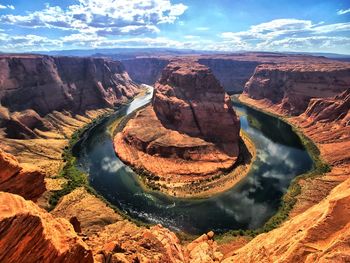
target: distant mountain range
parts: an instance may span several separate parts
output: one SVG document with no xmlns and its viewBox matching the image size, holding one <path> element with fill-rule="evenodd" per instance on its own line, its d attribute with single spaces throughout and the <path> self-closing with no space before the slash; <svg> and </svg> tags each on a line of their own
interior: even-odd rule
<svg viewBox="0 0 350 263">
<path fill-rule="evenodd" d="M 217 51 L 197 50 L 187 49 L 165 48 L 106 48 L 104 49 L 83 49 L 63 50 L 43 51 L 39 51 L 27 52 L 34 54 L 39 54 L 57 56 L 92 56 L 97 57 L 106 56 L 121 60 L 126 59 L 131 59 L 136 57 L 145 56 L 176 56 L 190 54 L 196 55 L 203 54 L 225 54 L 248 53 L 264 53 L 279 54 L 304 55 L 321 56 L 337 60 L 344 61 L 350 61 L 350 55 L 342 54 L 331 53 L 313 52 L 271 52 L 243 51 L 229 52 Z M 0 52 L 1 54 L 6 52 Z"/>
</svg>

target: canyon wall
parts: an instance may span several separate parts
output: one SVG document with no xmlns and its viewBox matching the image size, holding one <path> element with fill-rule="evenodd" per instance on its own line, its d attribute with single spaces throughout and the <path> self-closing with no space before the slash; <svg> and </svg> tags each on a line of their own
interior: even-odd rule
<svg viewBox="0 0 350 263">
<path fill-rule="evenodd" d="M 346 262 L 350 260 L 349 256 L 350 252 L 349 241 L 350 233 L 349 212 L 350 138 L 349 114 L 350 110 L 349 96 L 350 92 L 350 63 L 343 63 L 334 62 L 328 63 L 265 65 L 258 66 L 254 74 L 245 87 L 245 91 L 240 97 L 241 101 L 258 108 L 279 115 L 299 129 L 317 145 L 320 152 L 314 150 L 314 154 L 319 155 L 330 167 L 330 171 L 317 171 L 324 174 L 299 179 L 300 193 L 296 198 L 296 203 L 290 213 L 290 219 L 280 227 L 268 233 L 260 235 L 254 239 L 247 245 L 236 251 L 234 256 L 223 262 L 300 262 Z M 288 232 L 288 239 L 284 238 Z"/>
<path fill-rule="evenodd" d="M 113 107 L 132 98 L 136 94 L 138 86 L 132 82 L 124 68 L 120 62 L 106 60 L 98 58 L 54 57 L 34 55 L 19 55 L 13 56 L 1 55 L 0 60 L 0 126 L 5 127 L 7 136 L 19 139 L 36 137 L 35 129 L 46 131 L 51 129 L 52 125 L 43 119 L 44 116 L 55 111 L 68 111 L 74 114 L 94 109 Z"/>
<path fill-rule="evenodd" d="M 169 59 L 165 58 L 156 58 L 149 57 L 151 58 L 139 58 L 123 60 L 122 63 L 125 67 L 125 68 L 132 80 L 136 81 L 136 82 L 145 84 L 152 85 L 158 80 L 160 76 L 162 71 L 165 67 L 170 61 Z"/>
<path fill-rule="evenodd" d="M 299 64 L 290 63 L 284 64 L 269 65 L 265 64 L 257 67 L 253 75 L 245 85 L 244 92 L 249 97 L 256 100 L 265 99 L 279 105 L 280 110 L 292 115 L 298 115 L 304 112 L 312 98 L 329 98 L 341 93 L 350 86 L 350 66 L 340 63 L 321 63 L 315 64 L 297 63 Z"/>
<path fill-rule="evenodd" d="M 206 67 L 191 61 L 186 62 L 174 62 L 168 65 L 163 71 L 161 77 L 155 85 L 155 89 L 152 103 L 155 113 L 165 127 L 184 133 L 194 137 L 199 137 L 212 142 L 226 142 L 237 143 L 239 136 L 240 125 L 237 117 L 232 107 L 232 102 L 210 70 Z"/>
<path fill-rule="evenodd" d="M 241 61 L 232 59 L 218 58 L 205 58 L 201 59 L 198 59 L 198 62 L 209 67 L 215 76 L 220 82 L 220 83 L 228 93 L 241 93 L 245 84 L 249 79 L 252 75 L 255 69 L 262 62 L 254 61 Z"/>
<path fill-rule="evenodd" d="M 162 71 L 168 63 L 174 60 L 183 58 L 190 59 L 206 66 L 211 70 L 220 83 L 229 94 L 234 93 L 240 93 L 243 91 L 245 84 L 253 74 L 255 69 L 258 65 L 265 64 L 300 63 L 308 64 L 319 63 L 334 63 L 334 61 L 322 57 L 318 57 L 303 55 L 293 55 L 273 53 L 249 52 L 251 53 L 241 53 L 222 55 L 224 54 L 210 55 L 199 55 L 173 56 L 165 56 L 138 57 L 131 59 L 127 59 L 122 61 L 127 71 L 132 79 L 137 82 L 152 85 L 159 79 Z"/>
</svg>

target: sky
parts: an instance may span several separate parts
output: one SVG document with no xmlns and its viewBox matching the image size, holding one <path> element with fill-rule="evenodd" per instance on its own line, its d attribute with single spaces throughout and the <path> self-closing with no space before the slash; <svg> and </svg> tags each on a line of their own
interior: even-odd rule
<svg viewBox="0 0 350 263">
<path fill-rule="evenodd" d="M 21 52 L 78 49 L 137 47 L 156 47 L 218 51 L 267 51 L 324 52 L 350 54 L 350 0 L 186 0 L 27 0 L 0 0 L 0 52 Z"/>
</svg>

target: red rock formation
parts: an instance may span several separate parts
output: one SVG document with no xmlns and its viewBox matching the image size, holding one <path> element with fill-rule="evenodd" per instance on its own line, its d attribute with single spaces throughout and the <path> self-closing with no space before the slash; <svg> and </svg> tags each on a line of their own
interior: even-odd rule
<svg viewBox="0 0 350 263">
<path fill-rule="evenodd" d="M 179 61 L 170 63 L 163 72 L 160 80 L 156 83 L 152 105 L 138 112 L 135 118 L 129 121 L 123 131 L 117 134 L 114 144 L 117 153 L 123 161 L 139 169 L 143 169 L 170 182 L 192 182 L 203 176 L 221 174 L 231 168 L 236 162 L 239 151 L 239 134 L 240 126 L 238 118 L 232 108 L 230 99 L 207 67 L 191 61 Z"/>
<path fill-rule="evenodd" d="M 238 93 L 242 92 L 245 84 L 253 74 L 255 69 L 258 65 L 265 64 L 298 63 L 304 64 L 325 63 L 333 63 L 335 62 L 324 57 L 319 57 L 304 55 L 293 55 L 277 53 L 270 53 L 249 52 L 245 53 L 241 53 L 221 55 L 220 54 L 210 55 L 185 55 L 186 59 L 190 59 L 195 60 L 199 63 L 208 66 L 220 83 L 228 93 Z M 163 69 L 168 63 L 177 58 L 174 56 L 155 54 L 150 57 L 138 57 L 131 59 L 127 59 L 122 61 L 127 71 L 132 79 L 138 82 L 153 85 L 159 78 Z"/>
<path fill-rule="evenodd" d="M 155 86 L 155 90 L 152 104 L 158 118 L 166 128 L 172 129 L 189 135 L 193 137 L 199 137 L 212 142 L 219 142 L 237 144 L 240 128 L 238 119 L 232 107 L 230 99 L 214 76 L 207 67 L 201 65 L 191 61 L 189 62 L 174 62 L 168 65 L 164 70 L 161 77 Z"/>
<path fill-rule="evenodd" d="M 297 202 L 290 214 L 291 219 L 287 221 L 280 227 L 266 234 L 259 235 L 244 247 L 235 252 L 235 255 L 223 262 L 297 262 L 349 262 L 350 249 L 349 200 L 350 196 L 349 187 L 350 162 L 349 89 L 349 64 L 335 62 L 327 65 L 311 64 L 308 69 L 304 67 L 300 68 L 293 66 L 295 71 L 277 72 L 273 73 L 275 79 L 271 79 L 271 83 L 277 83 L 284 73 L 290 84 L 284 94 L 284 101 L 295 101 L 294 95 L 305 98 L 305 94 L 309 94 L 307 105 L 299 105 L 293 113 L 301 115 L 287 118 L 290 122 L 316 143 L 320 151 L 321 158 L 331 166 L 331 171 L 315 178 L 300 179 L 301 194 L 297 196 Z M 247 93 L 242 95 L 240 99 L 249 104 L 284 117 L 291 111 L 283 110 L 283 103 L 269 101 L 265 91 L 259 91 L 259 88 L 268 88 L 268 83 L 263 84 L 264 77 L 260 75 L 248 85 Z M 315 89 L 306 89 L 301 80 L 291 80 L 291 76 L 299 76 L 305 76 L 304 82 L 311 86 L 310 81 L 315 81 L 315 76 L 319 77 L 319 84 L 314 83 Z M 264 99 L 256 100 L 254 96 L 263 95 Z M 284 238 L 288 232 L 288 239 Z M 307 75 L 311 79 L 306 79 Z"/>
<path fill-rule="evenodd" d="M 16 111 L 21 112 L 13 116 L 10 114 L 7 119 L 2 120 L 0 126 L 4 126 L 7 130 L 7 134 L 15 138 L 32 138 L 36 137 L 34 129 L 46 129 L 48 128 L 40 118 L 54 111 L 69 111 L 73 113 L 83 112 L 90 109 L 94 109 L 112 107 L 131 98 L 136 94 L 138 86 L 132 82 L 120 62 L 94 58 L 60 57 L 55 57 L 31 55 L 4 55 L 0 57 L 0 104 L 8 109 L 10 113 Z"/>
<path fill-rule="evenodd" d="M 37 200 L 46 189 L 44 179 L 44 174 L 36 170 L 21 167 L 15 157 L 11 155 L 6 153 L 0 149 L 0 191 L 4 191 L 9 192 L 20 195 L 27 199 Z"/>
<path fill-rule="evenodd" d="M 311 99 L 311 100 L 304 114 L 309 117 L 312 121 L 317 122 L 321 122 L 328 123 L 336 121 L 341 123 L 345 126 L 350 126 L 350 88 L 339 95 L 332 98 L 320 99 L 319 98 L 315 99 Z"/>
<path fill-rule="evenodd" d="M 8 193 L 0 192 L 0 262 L 6 263 L 19 262 L 63 262 L 67 263 L 84 262 L 93 262 L 92 252 L 88 248 L 86 244 L 78 237 L 70 223 L 64 219 L 56 219 L 48 213 L 41 209 L 31 201 L 25 201 L 22 197 Z"/>
<path fill-rule="evenodd" d="M 274 104 L 278 104 L 281 111 L 285 112 L 292 115 L 298 115 L 304 112 L 312 98 L 325 98 L 334 96 L 346 90 L 350 85 L 350 64 L 342 63 L 332 62 L 334 63 L 320 63 L 316 64 L 302 63 L 295 64 L 295 63 L 271 65 L 261 65 L 256 68 L 254 74 L 246 84 L 244 91 L 249 97 L 256 100 L 263 99 L 269 100 Z"/>
</svg>

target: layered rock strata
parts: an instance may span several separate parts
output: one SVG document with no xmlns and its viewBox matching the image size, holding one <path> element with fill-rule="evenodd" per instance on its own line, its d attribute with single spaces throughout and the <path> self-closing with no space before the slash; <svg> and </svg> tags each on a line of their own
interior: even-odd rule
<svg viewBox="0 0 350 263">
<path fill-rule="evenodd" d="M 94 58 L 58 57 L 31 55 L 17 55 L 12 56 L 2 55 L 0 59 L 0 106 L 0 126 L 4 127 L 7 137 L 22 139 L 39 137 L 37 130 L 46 131 L 52 129 L 53 124 L 42 118 L 55 111 L 77 113 L 83 113 L 88 110 L 113 107 L 132 98 L 137 93 L 138 87 L 131 80 L 120 62 Z"/>
<path fill-rule="evenodd" d="M 350 66 L 344 63 L 340 63 L 324 64 L 320 63 L 310 64 L 303 63 L 295 64 L 291 63 L 285 64 L 269 65 L 265 64 L 257 67 L 253 75 L 245 85 L 244 92 L 249 97 L 255 100 L 265 99 L 279 106 L 280 111 L 292 115 L 298 115 L 304 112 L 308 106 L 311 98 L 328 98 L 339 94 L 347 89 L 350 85 Z"/>
<path fill-rule="evenodd" d="M 19 162 L 20 171 L 14 172 L 8 180 L 2 180 L 0 189 L 22 195 L 26 198 L 36 200 L 45 189 L 45 185 L 43 181 L 43 170 L 47 176 L 53 176 L 57 174 L 63 163 L 61 154 L 70 137 L 74 131 L 89 123 L 93 119 L 108 112 L 118 105 L 127 101 L 139 92 L 139 86 L 131 80 L 120 62 L 96 58 L 58 57 L 35 55 L 0 55 L 0 148 L 4 151 L 15 156 Z M 3 169 L 7 165 L 3 162 Z"/>
<path fill-rule="evenodd" d="M 15 157 L 5 152 L 0 149 L 0 191 L 4 191 L 9 192 L 20 195 L 27 199 L 36 200 L 44 193 L 46 189 L 44 179 L 44 174 L 40 171 L 27 168 L 24 168 L 20 165 Z"/>
<path fill-rule="evenodd" d="M 122 132 L 116 135 L 114 143 L 116 152 L 122 160 L 138 169 L 144 170 L 171 183 L 190 183 L 206 176 L 219 175 L 233 167 L 239 154 L 239 134 L 240 126 L 238 118 L 233 110 L 230 99 L 208 68 L 193 61 L 177 61 L 169 64 L 164 70 L 160 79 L 156 82 L 152 105 L 140 110 L 135 117 L 128 122 Z"/>
<path fill-rule="evenodd" d="M 265 97 L 261 99 L 255 99 L 256 94 L 264 94 L 265 91 L 258 91 L 269 86 L 265 85 L 257 85 L 253 90 L 247 89 L 245 94 L 240 96 L 241 100 L 255 107 L 280 115 L 299 129 L 316 143 L 320 151 L 321 158 L 331 166 L 331 172 L 326 172 L 321 176 L 302 179 L 298 181 L 301 188 L 301 194 L 297 196 L 297 201 L 290 215 L 291 219 L 287 221 L 280 227 L 266 234 L 260 235 L 247 245 L 235 252 L 234 256 L 223 262 L 250 262 L 254 261 L 265 262 L 345 262 L 349 261 L 350 248 L 348 244 L 349 236 L 349 198 L 350 153 L 349 98 L 348 72 L 350 64 L 344 64 L 335 63 L 331 65 L 324 65 L 316 70 L 316 65 L 309 65 L 312 71 L 319 76 L 319 83 L 314 83 L 314 89 L 307 89 L 302 85 L 295 86 L 295 82 L 291 87 L 300 89 L 298 95 L 304 97 L 307 91 L 309 94 L 306 106 L 293 104 L 297 110 L 292 112 L 281 107 L 281 102 L 277 100 L 275 102 Z M 293 96 L 294 92 L 287 91 L 284 96 Z M 247 84 L 260 82 L 259 77 L 256 81 L 251 79 Z M 297 76 L 299 70 L 295 69 L 292 75 Z M 274 78 L 273 83 L 279 82 L 279 78 Z M 301 69 L 300 76 L 304 74 L 305 69 Z M 288 232 L 288 239 L 282 238 Z M 297 116 L 289 116 L 290 112 Z M 275 73 L 277 77 L 281 73 Z M 279 88 L 284 89 L 282 84 Z"/>
<path fill-rule="evenodd" d="M 44 262 L 93 262 L 92 252 L 82 240 L 77 235 L 74 231 L 72 226 L 66 219 L 57 219 L 48 213 L 38 207 L 30 201 L 25 201 L 22 197 L 8 193 L 0 192 L 0 262 Z"/>
</svg>

